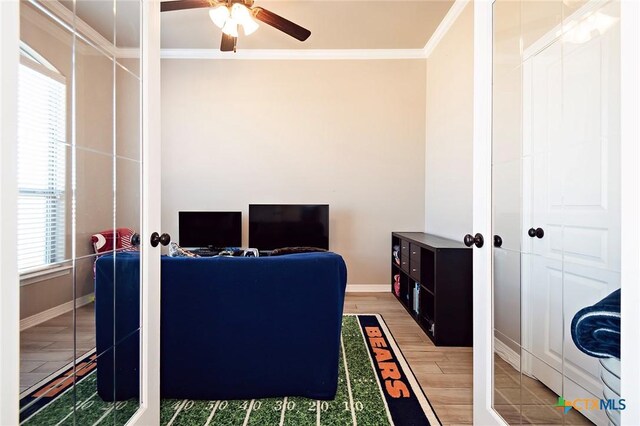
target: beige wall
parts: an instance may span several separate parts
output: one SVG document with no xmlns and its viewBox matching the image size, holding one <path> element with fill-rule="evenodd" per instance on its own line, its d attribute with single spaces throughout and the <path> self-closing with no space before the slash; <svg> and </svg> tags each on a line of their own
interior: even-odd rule
<svg viewBox="0 0 640 426">
<path fill-rule="evenodd" d="M 350 61 L 272 61 L 162 60 L 162 229 L 178 241 L 177 214 L 178 210 L 239 210 L 243 212 L 243 243 L 248 244 L 248 203 L 330 203 L 330 248 L 344 256 L 348 264 L 349 284 L 389 284 L 390 233 L 395 230 L 422 231 L 424 222 L 425 60 Z"/>
<path fill-rule="evenodd" d="M 426 232 L 460 241 L 466 233 L 472 232 L 472 155 L 473 105 L 473 5 L 469 4 L 443 38 L 427 60 L 426 87 L 426 99 L 425 222 Z"/>
<path fill-rule="evenodd" d="M 64 275 L 56 278 L 52 278 L 26 285 L 21 286 L 20 291 L 20 319 L 24 319 L 73 300 L 73 275 L 71 270 Z"/>
</svg>

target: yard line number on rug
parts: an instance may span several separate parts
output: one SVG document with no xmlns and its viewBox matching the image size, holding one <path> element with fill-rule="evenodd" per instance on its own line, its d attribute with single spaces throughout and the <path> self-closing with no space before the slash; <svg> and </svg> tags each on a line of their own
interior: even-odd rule
<svg viewBox="0 0 640 426">
<path fill-rule="evenodd" d="M 292 397 L 245 400 L 205 401 L 163 399 L 161 405 L 161 426 L 202 426 L 225 425 L 252 426 L 275 425 L 288 426 L 350 425 L 359 426 L 376 425 L 440 425 L 438 420 L 380 315 L 358 315 L 344 315 L 342 329 L 338 387 L 335 399 L 331 401 L 311 400 L 306 398 Z M 123 425 L 139 405 L 136 400 L 114 402 L 105 402 L 96 393 L 96 379 L 94 370 L 76 385 L 76 405 L 74 410 L 73 393 L 67 392 L 57 397 L 22 423 L 26 425 L 73 425 L 75 412 L 75 424 L 90 425 Z"/>
</svg>

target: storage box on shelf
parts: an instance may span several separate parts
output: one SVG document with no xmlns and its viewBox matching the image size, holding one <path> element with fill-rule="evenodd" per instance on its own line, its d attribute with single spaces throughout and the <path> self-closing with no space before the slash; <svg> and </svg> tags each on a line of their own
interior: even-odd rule
<svg viewBox="0 0 640 426">
<path fill-rule="evenodd" d="M 436 345 L 449 346 L 472 346 L 472 251 L 461 243 L 428 234 L 416 232 L 393 232 L 392 239 L 391 291 Z"/>
</svg>

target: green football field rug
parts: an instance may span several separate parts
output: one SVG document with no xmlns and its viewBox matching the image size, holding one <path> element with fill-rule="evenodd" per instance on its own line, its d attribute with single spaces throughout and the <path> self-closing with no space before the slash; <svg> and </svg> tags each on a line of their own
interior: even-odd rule
<svg viewBox="0 0 640 426">
<path fill-rule="evenodd" d="M 163 399 L 161 403 L 161 426 L 258 425 L 288 425 L 295 426 L 332 425 L 376 426 L 441 425 L 437 417 L 381 316 L 376 314 L 360 314 L 343 316 L 338 390 L 334 401 L 324 401 L 292 397 L 246 400 L 209 401 Z M 73 368 L 69 366 L 21 395 L 21 424 L 38 426 L 71 425 L 124 425 L 138 407 L 138 400 L 105 402 L 96 393 L 95 354 L 89 352 L 81 358 L 76 368 L 77 382 L 73 387 Z"/>
</svg>

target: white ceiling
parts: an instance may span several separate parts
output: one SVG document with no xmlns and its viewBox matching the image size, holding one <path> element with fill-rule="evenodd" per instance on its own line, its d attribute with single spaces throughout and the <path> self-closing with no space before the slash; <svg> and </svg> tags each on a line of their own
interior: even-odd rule
<svg viewBox="0 0 640 426">
<path fill-rule="evenodd" d="M 386 1 L 348 0 L 256 0 L 255 5 L 261 6 L 310 30 L 312 34 L 307 41 L 301 42 L 263 23 L 255 33 L 249 36 L 240 35 L 237 49 L 414 49 L 424 47 L 452 4 L 454 0 L 390 0 Z M 139 41 L 138 13 L 135 0 L 118 0 L 114 8 L 114 0 L 87 0 L 75 2 L 77 15 L 111 42 L 115 39 L 118 47 L 136 47 Z M 207 9 L 193 9 L 162 13 L 162 48 L 219 49 L 221 32 L 209 19 Z M 73 0 L 60 0 L 68 9 L 73 10 Z"/>
<path fill-rule="evenodd" d="M 305 42 L 301 42 L 263 23 L 255 33 L 247 37 L 241 33 L 238 42 L 238 49 L 406 49 L 423 48 L 451 6 L 454 0 L 441 0 L 375 1 L 353 0 L 348 1 L 336 0 L 256 0 L 255 6 L 261 6 L 310 30 L 312 35 Z M 207 9 L 192 9 L 179 11 L 163 12 L 162 17 L 162 48 L 219 49 L 221 32 L 210 20 Z"/>
</svg>

